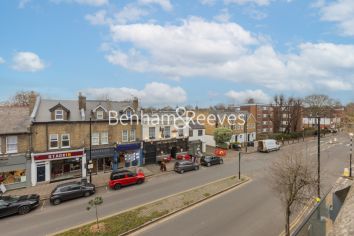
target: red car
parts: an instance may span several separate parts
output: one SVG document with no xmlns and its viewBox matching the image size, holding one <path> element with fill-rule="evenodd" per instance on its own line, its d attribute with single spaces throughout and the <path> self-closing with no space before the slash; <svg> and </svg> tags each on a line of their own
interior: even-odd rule
<svg viewBox="0 0 354 236">
<path fill-rule="evenodd" d="M 113 172 L 112 172 L 110 177 L 109 186 L 111 188 L 117 190 L 124 186 L 135 184 L 140 184 L 144 182 L 145 180 L 145 176 L 143 172 L 139 170 L 138 172 L 134 172 L 129 170 L 118 170 Z"/>
</svg>

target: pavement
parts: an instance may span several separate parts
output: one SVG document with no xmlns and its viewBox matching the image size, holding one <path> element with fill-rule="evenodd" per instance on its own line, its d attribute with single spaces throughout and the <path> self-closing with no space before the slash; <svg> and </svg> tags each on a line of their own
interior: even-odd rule
<svg viewBox="0 0 354 236">
<path fill-rule="evenodd" d="M 292 148 L 304 150 L 309 158 L 315 158 L 317 149 L 316 140 L 296 143 L 283 148 L 279 152 L 265 153 L 251 153 L 241 160 L 241 173 L 250 177 L 254 180 L 243 187 L 238 188 L 193 209 L 181 215 L 155 225 L 142 231 L 140 235 L 215 235 L 216 231 L 220 235 L 277 235 L 283 230 L 283 213 L 278 199 L 269 186 L 267 178 L 267 171 L 272 162 L 280 158 Z M 202 167 L 197 171 L 192 171 L 181 175 L 171 171 L 161 174 L 156 172 L 142 185 L 132 186 L 116 191 L 104 188 L 99 188 L 95 196 L 101 196 L 105 202 L 98 209 L 99 216 L 103 217 L 183 191 L 238 173 L 238 163 L 236 158 L 230 158 L 225 159 L 224 164 L 211 167 Z M 86 206 L 89 199 L 81 198 L 66 202 L 58 206 L 52 206 L 47 201 L 43 201 L 41 206 L 28 214 L 22 216 L 16 215 L 0 219 L 1 234 L 9 236 L 26 235 L 34 235 L 38 236 L 50 234 L 73 226 L 95 220 L 95 213 L 86 211 Z M 321 156 L 323 176 L 322 183 L 328 187 L 332 185 L 333 180 L 342 174 L 343 168 L 347 165 L 348 143 L 348 138 L 343 136 L 334 144 L 329 144 L 327 139 L 321 140 Z M 328 191 L 323 187 L 324 192 Z"/>
</svg>

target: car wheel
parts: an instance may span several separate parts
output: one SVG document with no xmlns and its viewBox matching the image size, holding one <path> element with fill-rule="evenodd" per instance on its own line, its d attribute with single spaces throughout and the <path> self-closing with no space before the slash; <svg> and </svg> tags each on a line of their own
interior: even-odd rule
<svg viewBox="0 0 354 236">
<path fill-rule="evenodd" d="M 211 165 L 211 163 L 207 163 L 207 166 L 210 167 Z"/>
<path fill-rule="evenodd" d="M 28 206 L 22 206 L 18 209 L 18 213 L 21 215 L 27 214 L 30 210 L 30 207 Z"/>
<path fill-rule="evenodd" d="M 183 174 L 184 172 L 183 168 L 180 172 L 180 174 Z"/>
<path fill-rule="evenodd" d="M 142 179 L 138 179 L 137 182 L 137 184 L 142 184 L 143 182 L 143 180 Z"/>
<path fill-rule="evenodd" d="M 87 191 L 85 192 L 84 193 L 84 197 L 88 197 L 92 194 L 91 193 Z"/>
<path fill-rule="evenodd" d="M 116 184 L 115 186 L 114 184 L 114 189 L 117 190 L 118 190 L 122 187 L 121 186 L 120 184 Z"/>
<path fill-rule="evenodd" d="M 195 170 L 198 170 L 199 168 L 199 166 L 195 166 Z"/>
<path fill-rule="evenodd" d="M 53 202 L 54 205 L 58 205 L 62 202 L 61 201 L 58 197 L 58 199 L 55 199 Z"/>
<path fill-rule="evenodd" d="M 221 158 L 219 162 L 221 164 L 223 164 L 223 160 Z"/>
</svg>

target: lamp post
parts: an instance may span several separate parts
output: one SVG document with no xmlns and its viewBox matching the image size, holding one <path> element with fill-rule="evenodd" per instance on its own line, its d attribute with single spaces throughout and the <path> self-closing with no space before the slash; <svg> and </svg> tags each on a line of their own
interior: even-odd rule
<svg viewBox="0 0 354 236">
<path fill-rule="evenodd" d="M 91 152 L 92 148 L 92 130 L 91 126 L 92 120 L 90 116 L 89 124 L 90 132 L 89 131 L 90 137 L 90 150 L 89 152 L 90 156 L 89 161 L 89 165 L 87 166 L 91 167 L 92 161 L 92 150 Z M 89 168 L 89 172 L 90 176 L 89 175 L 90 183 L 92 183 L 92 170 L 93 169 Z"/>
<path fill-rule="evenodd" d="M 349 133 L 350 139 L 350 156 L 349 165 L 350 163 L 349 170 L 349 176 L 352 177 L 352 139 L 354 134 L 353 133 Z"/>
<path fill-rule="evenodd" d="M 245 152 L 247 153 L 248 140 L 247 129 L 248 123 L 247 125 L 248 116 L 249 115 L 245 114 L 245 122 L 244 127 L 245 139 L 244 137 L 245 143 Z"/>
<path fill-rule="evenodd" d="M 320 120 L 321 118 L 319 116 L 315 118 L 317 118 L 317 124 L 318 122 L 317 127 L 318 129 L 317 130 L 318 146 L 318 151 L 317 155 L 318 159 L 318 176 L 317 183 L 318 181 L 317 185 L 318 183 L 317 190 L 318 198 L 320 198 Z"/>
</svg>

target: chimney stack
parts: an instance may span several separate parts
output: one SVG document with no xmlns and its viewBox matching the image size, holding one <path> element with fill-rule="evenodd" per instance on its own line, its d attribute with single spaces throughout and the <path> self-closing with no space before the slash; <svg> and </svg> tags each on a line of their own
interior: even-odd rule
<svg viewBox="0 0 354 236">
<path fill-rule="evenodd" d="M 138 112 L 139 105 L 139 101 L 137 97 L 134 97 L 132 103 L 132 107 L 136 113 L 137 112 Z"/>
<path fill-rule="evenodd" d="M 29 96 L 29 115 L 31 115 L 35 106 L 37 97 L 37 94 L 35 92 L 31 92 L 31 94 Z"/>
<path fill-rule="evenodd" d="M 86 111 L 86 97 L 81 94 L 83 93 L 79 92 L 79 98 L 78 96 L 79 104 L 79 108 L 80 112 L 82 108 L 84 110 Z"/>
</svg>

